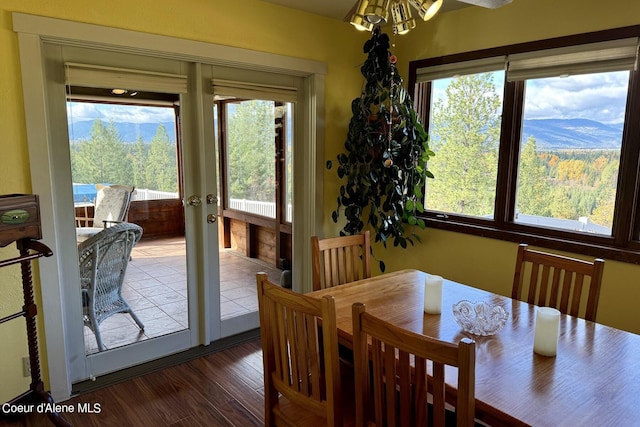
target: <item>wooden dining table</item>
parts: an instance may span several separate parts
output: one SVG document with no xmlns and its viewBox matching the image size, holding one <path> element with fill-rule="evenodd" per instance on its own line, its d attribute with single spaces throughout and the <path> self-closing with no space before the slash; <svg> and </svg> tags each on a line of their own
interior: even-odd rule
<svg viewBox="0 0 640 427">
<path fill-rule="evenodd" d="M 339 341 L 349 348 L 352 344 L 352 304 L 358 302 L 365 303 L 367 311 L 389 322 L 409 330 L 454 343 L 467 336 L 476 342 L 476 417 L 492 425 L 516 426 L 520 425 L 543 426 L 640 426 L 640 335 L 635 334 L 567 315 L 561 315 L 557 353 L 554 358 L 534 354 L 533 347 L 536 306 L 445 279 L 443 285 L 441 314 L 428 314 L 424 312 L 424 284 L 427 273 L 416 270 L 402 270 L 306 294 L 318 298 L 324 295 L 332 295 L 335 300 Z M 453 316 L 452 306 L 462 300 L 485 301 L 502 305 L 510 314 L 503 329 L 494 336 L 478 336 L 463 332 Z M 447 380 L 449 395 L 455 396 L 456 375 Z"/>
</svg>

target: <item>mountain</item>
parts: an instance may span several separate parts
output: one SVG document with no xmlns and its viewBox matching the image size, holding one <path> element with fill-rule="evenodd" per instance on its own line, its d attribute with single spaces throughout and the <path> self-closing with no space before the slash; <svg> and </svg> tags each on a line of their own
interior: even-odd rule
<svg viewBox="0 0 640 427">
<path fill-rule="evenodd" d="M 116 122 L 115 125 L 124 142 L 127 143 L 135 143 L 140 135 L 145 143 L 151 142 L 156 133 L 158 126 L 163 124 L 172 143 L 176 143 L 175 136 L 175 122 L 149 123 Z M 90 121 L 82 121 L 69 124 L 69 134 L 72 141 L 90 140 L 91 129 L 94 122 L 93 120 Z"/>
<path fill-rule="evenodd" d="M 604 124 L 593 120 L 585 119 L 535 119 L 523 121 L 523 143 L 531 136 L 535 137 L 537 150 L 580 149 L 619 149 L 621 143 L 623 124 Z"/>
<path fill-rule="evenodd" d="M 590 119 L 533 119 L 523 121 L 523 141 L 527 140 L 529 136 L 534 136 L 538 150 L 579 149 L 619 149 L 622 133 L 623 124 L 604 124 Z M 160 123 L 164 125 L 173 143 L 175 143 L 175 126 L 174 122 L 154 123 L 117 122 L 115 125 L 125 143 L 135 143 L 140 135 L 144 142 L 150 142 L 154 136 Z M 73 141 L 89 140 L 93 121 L 81 121 L 69 126 L 69 133 Z"/>
</svg>

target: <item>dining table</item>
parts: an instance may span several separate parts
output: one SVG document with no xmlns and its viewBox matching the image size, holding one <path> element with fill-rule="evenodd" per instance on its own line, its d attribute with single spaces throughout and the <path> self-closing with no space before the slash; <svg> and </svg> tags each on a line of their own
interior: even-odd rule
<svg viewBox="0 0 640 427">
<path fill-rule="evenodd" d="M 427 273 L 413 269 L 406 269 L 308 293 L 312 297 L 333 296 L 335 301 L 339 342 L 352 349 L 352 305 L 357 302 L 365 304 L 367 312 L 405 329 L 456 344 L 464 337 L 474 339 L 476 346 L 475 390 L 477 419 L 493 426 L 640 426 L 640 335 L 564 314 L 560 316 L 557 351 L 555 356 L 543 356 L 533 352 L 536 306 L 444 278 L 442 289 L 442 309 L 440 314 L 424 313 L 424 292 Z M 453 305 L 462 300 L 499 304 L 510 314 L 505 325 L 496 335 L 486 336 L 474 335 L 463 331 L 454 318 Z M 456 374 L 452 375 L 447 371 L 447 399 L 455 397 Z"/>
</svg>

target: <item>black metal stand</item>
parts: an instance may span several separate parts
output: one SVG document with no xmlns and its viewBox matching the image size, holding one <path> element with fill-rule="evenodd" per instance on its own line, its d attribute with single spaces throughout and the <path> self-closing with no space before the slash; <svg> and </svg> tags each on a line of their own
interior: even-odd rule
<svg viewBox="0 0 640 427">
<path fill-rule="evenodd" d="M 37 306 L 34 301 L 31 268 L 31 260 L 42 257 L 50 257 L 53 253 L 47 246 L 37 241 L 28 238 L 15 241 L 21 256 L 0 262 L 0 267 L 20 263 L 21 267 L 24 301 L 24 305 L 22 311 L 0 319 L 0 324 L 24 316 L 26 320 L 27 338 L 28 342 L 31 377 L 30 389 L 7 403 L 11 404 L 36 403 L 47 403 L 53 406 L 54 401 L 50 393 L 44 389 L 44 385 L 41 378 L 36 323 Z M 68 427 L 72 426 L 57 411 L 45 411 L 53 424 L 59 427 Z"/>
</svg>

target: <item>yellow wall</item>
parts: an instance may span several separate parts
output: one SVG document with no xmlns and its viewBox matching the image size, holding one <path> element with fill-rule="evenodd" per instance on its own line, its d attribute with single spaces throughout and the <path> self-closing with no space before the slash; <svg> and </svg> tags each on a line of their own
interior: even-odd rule
<svg viewBox="0 0 640 427">
<path fill-rule="evenodd" d="M 514 0 L 512 4 L 493 10 L 472 7 L 440 15 L 431 21 L 421 23 L 404 38 L 397 36 L 396 49 L 402 75 L 406 78 L 409 61 L 413 60 L 580 33 L 640 24 L 640 2 L 628 0 L 613 0 L 605 3 L 594 0 Z M 510 294 L 517 244 L 438 230 L 428 229 L 421 233 L 424 242 L 411 250 L 375 248 L 375 253 L 385 259 L 388 271 L 403 268 L 419 268 L 465 283 L 506 295 Z M 640 321 L 637 315 L 637 302 L 640 297 L 640 266 L 611 261 L 606 262 L 597 320 L 602 323 L 640 334 Z M 325 194 L 328 205 L 335 199 L 335 194 Z"/>
<path fill-rule="evenodd" d="M 225 0 L 114 0 L 106 2 L 87 2 L 83 0 L 0 0 L 0 117 L 2 164 L 0 171 L 0 194 L 30 192 L 29 163 L 23 107 L 17 39 L 12 30 L 11 12 L 15 11 L 208 42 L 327 62 L 325 128 L 325 159 L 333 159 L 342 148 L 350 115 L 350 100 L 359 95 L 362 81 L 358 66 L 365 60 L 361 48 L 367 37 L 341 22 L 298 12 L 252 0 L 230 2 Z M 636 24 L 640 24 L 640 3 L 630 0 L 614 0 L 604 3 L 593 0 L 514 0 L 513 4 L 491 11 L 474 7 L 441 15 L 431 22 L 418 24 L 418 28 L 396 41 L 401 73 L 406 77 L 407 64 L 410 60 L 568 34 Z M 509 292 L 516 244 L 434 230 L 425 230 L 422 243 L 412 250 L 376 249 L 376 255 L 385 259 L 388 270 L 411 267 L 441 274 L 450 278 L 505 294 Z M 635 332 L 640 332 L 640 323 L 633 315 L 640 292 L 634 281 L 640 274 L 640 267 L 607 261 L 598 321 Z M 28 388 L 28 381 L 22 378 L 21 356 L 26 355 L 23 325 L 0 325 L 0 402 L 10 399 Z M 19 283 L 19 270 L 12 268 L 0 270 L 0 318 L 21 306 L 21 293 L 10 289 Z M 330 214 L 335 206 L 338 181 L 333 170 L 324 172 L 325 186 L 324 234 L 336 234 L 338 227 L 332 223 Z M 12 247 L 0 249 L 0 260 L 14 255 Z"/>
</svg>

